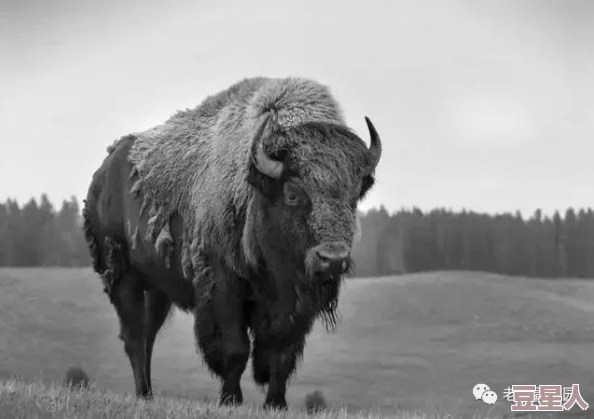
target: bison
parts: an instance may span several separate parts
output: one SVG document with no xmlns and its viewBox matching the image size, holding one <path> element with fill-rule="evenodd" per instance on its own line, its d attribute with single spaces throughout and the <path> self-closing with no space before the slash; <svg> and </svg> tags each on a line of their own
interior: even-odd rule
<svg viewBox="0 0 594 419">
<path fill-rule="evenodd" d="M 121 339 L 133 372 L 137 397 L 152 398 L 151 357 L 156 336 L 173 306 L 194 315 L 194 331 L 197 347 L 210 372 L 221 380 L 220 405 L 243 403 L 240 381 L 251 354 L 254 382 L 267 387 L 264 408 L 286 409 L 286 385 L 303 353 L 306 339 L 316 319 L 321 319 L 329 332 L 336 327 L 338 294 L 345 274 L 352 268 L 351 248 L 358 235 L 357 205 L 375 183 L 375 169 L 381 157 L 381 139 L 369 118 L 365 117 L 370 136 L 370 147 L 346 125 L 340 108 L 327 87 L 307 78 L 247 78 L 204 100 L 196 108 L 179 111 L 160 126 L 117 139 L 93 176 L 83 208 L 84 231 L 94 265 L 119 319 Z"/>
</svg>

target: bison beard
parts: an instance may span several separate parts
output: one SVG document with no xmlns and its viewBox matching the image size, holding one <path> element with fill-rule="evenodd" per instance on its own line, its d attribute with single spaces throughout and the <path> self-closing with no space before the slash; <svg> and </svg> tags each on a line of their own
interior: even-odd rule
<svg viewBox="0 0 594 419">
<path fill-rule="evenodd" d="M 350 249 L 355 232 L 356 204 L 374 184 L 373 173 L 381 154 L 381 141 L 369 119 L 370 147 L 346 127 L 338 106 L 326 88 L 308 79 L 246 79 L 210 98 L 194 109 L 180 112 L 164 124 L 145 132 L 123 137 L 108 148 L 108 155 L 93 177 L 83 211 L 85 236 L 93 262 L 119 318 L 121 338 L 134 375 L 137 396 L 152 398 L 151 361 L 154 342 L 173 305 L 194 315 L 196 343 L 210 372 L 222 380 L 220 404 L 242 403 L 240 380 L 251 354 L 254 380 L 259 385 L 268 385 L 264 407 L 286 408 L 286 385 L 305 349 L 305 340 L 317 318 L 322 320 L 329 332 L 336 328 L 339 293 L 344 274 L 352 268 Z"/>
</svg>

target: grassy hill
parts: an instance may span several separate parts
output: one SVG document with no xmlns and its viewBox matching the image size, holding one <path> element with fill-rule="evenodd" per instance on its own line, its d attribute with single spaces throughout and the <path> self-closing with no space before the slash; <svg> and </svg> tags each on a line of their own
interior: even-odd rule
<svg viewBox="0 0 594 419">
<path fill-rule="evenodd" d="M 328 335 L 319 325 L 310 338 L 303 363 L 289 386 L 288 401 L 292 410 L 303 411 L 302 401 L 306 393 L 319 388 L 335 408 L 399 410 L 472 418 L 475 414 L 495 416 L 510 415 L 510 403 L 501 397 L 504 388 L 513 384 L 580 384 L 582 394 L 588 403 L 594 403 L 594 282 L 574 280 L 551 280 L 512 278 L 481 273 L 451 272 L 420 274 L 389 278 L 348 280 L 345 284 L 340 307 L 342 319 L 336 334 Z M 24 381 L 61 381 L 67 368 L 73 365 L 81 366 L 96 380 L 97 387 L 123 395 L 134 391 L 131 370 L 119 340 L 116 316 L 101 289 L 98 278 L 88 269 L 0 269 L 0 377 L 21 376 Z M 177 312 L 158 338 L 153 361 L 153 385 L 157 394 L 211 401 L 216 399 L 219 385 L 208 373 L 195 351 L 190 316 Z M 473 399 L 471 388 L 478 382 L 486 383 L 501 396 L 493 408 Z M 251 371 L 247 370 L 243 379 L 244 393 L 247 405 L 260 406 L 265 396 L 251 383 Z M 575 408 L 559 416 L 584 416 L 593 412 Z"/>
</svg>

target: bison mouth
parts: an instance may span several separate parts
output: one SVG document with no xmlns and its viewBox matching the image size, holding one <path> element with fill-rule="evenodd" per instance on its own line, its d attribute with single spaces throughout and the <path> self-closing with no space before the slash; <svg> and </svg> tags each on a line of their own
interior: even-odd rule
<svg viewBox="0 0 594 419">
<path fill-rule="evenodd" d="M 300 298 L 304 303 L 306 299 L 308 304 L 317 314 L 317 317 L 321 318 L 327 330 L 331 331 L 335 329 L 337 322 L 338 299 L 342 282 L 346 274 L 350 273 L 353 266 L 353 261 L 349 254 L 338 266 L 333 269 L 324 263 L 320 264 L 318 259 L 311 256 L 313 252 L 310 251 L 306 260 L 306 281 L 302 281 L 298 286 L 300 290 Z"/>
<path fill-rule="evenodd" d="M 343 280 L 345 276 L 350 274 L 352 270 L 353 260 L 349 257 L 348 259 L 342 262 L 340 267 L 333 271 L 326 271 L 314 270 L 309 276 L 313 283 L 324 284 L 330 284 L 339 282 Z"/>
</svg>

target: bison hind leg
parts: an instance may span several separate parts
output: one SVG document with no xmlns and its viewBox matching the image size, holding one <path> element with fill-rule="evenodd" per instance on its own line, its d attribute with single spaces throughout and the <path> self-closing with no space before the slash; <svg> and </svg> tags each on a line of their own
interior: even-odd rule
<svg viewBox="0 0 594 419">
<path fill-rule="evenodd" d="M 144 315 L 145 311 L 145 305 L 144 290 L 139 277 L 131 273 L 126 273 L 120 278 L 116 287 L 112 289 L 112 303 L 116 310 L 120 324 L 120 339 L 123 341 L 126 354 L 130 362 L 134 376 L 136 395 L 143 398 L 151 398 L 152 394 L 146 369 L 146 362 L 147 358 L 144 345 L 145 341 L 145 332 L 144 327 L 145 319 Z"/>
<path fill-rule="evenodd" d="M 150 365 L 147 369 L 152 353 L 152 342 L 148 342 L 151 347 L 149 351 L 146 346 L 146 333 L 145 329 L 147 320 L 149 320 L 153 340 L 163 322 L 159 319 L 146 318 L 145 311 L 145 284 L 140 276 L 129 267 L 127 250 L 126 245 L 111 237 L 105 237 L 103 251 L 106 257 L 105 269 L 102 275 L 104 290 L 108 295 L 116 311 L 120 325 L 120 338 L 123 342 L 125 351 L 131 365 L 134 376 L 136 395 L 143 398 L 152 398 L 152 392 L 150 378 Z M 162 304 L 164 310 L 169 308 L 166 301 Z"/>
<path fill-rule="evenodd" d="M 147 384 L 149 393 L 152 394 L 151 371 L 152 355 L 157 334 L 171 313 L 172 301 L 162 292 L 158 290 L 150 290 L 145 293 L 145 333 L 144 350 L 145 362 L 144 366 Z"/>
</svg>

